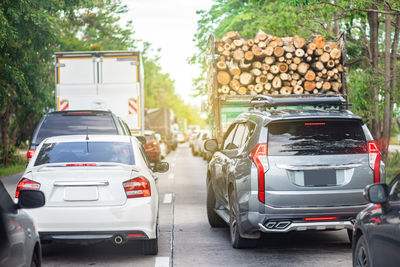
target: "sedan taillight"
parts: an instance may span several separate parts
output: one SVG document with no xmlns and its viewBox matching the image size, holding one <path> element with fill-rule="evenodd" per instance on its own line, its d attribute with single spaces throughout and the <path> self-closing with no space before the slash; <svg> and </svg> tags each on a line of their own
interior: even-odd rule
<svg viewBox="0 0 400 267">
<path fill-rule="evenodd" d="M 146 178 L 142 177 L 139 177 L 123 182 L 123 186 L 127 197 L 128 198 L 147 197 L 152 195 L 151 194 L 150 184 L 149 182 Z"/>
<path fill-rule="evenodd" d="M 20 191 L 23 189 L 27 189 L 36 190 L 40 189 L 40 183 L 38 183 L 34 181 L 30 180 L 26 178 L 22 178 L 18 184 L 17 187 L 16 191 L 15 198 L 18 198 L 19 196 Z"/>
<path fill-rule="evenodd" d="M 27 157 L 28 161 L 32 158 L 35 152 L 35 149 L 29 149 L 27 152 Z"/>
</svg>

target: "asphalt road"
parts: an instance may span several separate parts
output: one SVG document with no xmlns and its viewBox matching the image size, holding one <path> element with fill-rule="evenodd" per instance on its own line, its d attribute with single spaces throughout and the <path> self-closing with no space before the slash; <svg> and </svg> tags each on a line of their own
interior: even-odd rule
<svg viewBox="0 0 400 267">
<path fill-rule="evenodd" d="M 213 229 L 208 224 L 205 205 L 206 197 L 205 177 L 206 173 L 206 162 L 198 157 L 193 157 L 187 144 L 183 144 L 178 147 L 177 151 L 170 153 L 166 159 L 170 164 L 170 171 L 164 174 L 159 174 L 160 208 L 160 227 L 159 254 L 155 256 L 142 256 L 140 244 L 126 244 L 122 246 L 117 246 L 107 243 L 78 245 L 74 244 L 54 243 L 43 246 L 43 266 L 149 266 L 283 266 L 351 266 L 351 248 L 345 231 L 315 232 L 295 232 L 284 234 L 275 234 L 263 235 L 256 249 L 234 250 L 230 244 L 228 228 Z M 12 195 L 15 190 L 15 185 L 21 175 L 16 175 L 1 179 Z"/>
</svg>

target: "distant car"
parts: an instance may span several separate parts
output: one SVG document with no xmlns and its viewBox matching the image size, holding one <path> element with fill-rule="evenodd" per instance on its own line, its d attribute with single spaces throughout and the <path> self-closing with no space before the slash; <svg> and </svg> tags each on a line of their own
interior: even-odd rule
<svg viewBox="0 0 400 267">
<path fill-rule="evenodd" d="M 204 143 L 207 139 L 207 136 L 209 136 L 208 131 L 204 130 L 200 131 L 199 131 L 193 144 L 193 155 L 198 156 L 196 155 L 200 155 L 201 157 L 202 148 Z"/>
<path fill-rule="evenodd" d="M 158 217 L 159 199 L 156 178 L 152 172 L 164 172 L 168 170 L 168 163 L 160 162 L 151 168 L 142 146 L 134 136 L 102 135 L 77 135 L 52 137 L 44 140 L 39 146 L 37 151 L 29 163 L 23 177 L 17 185 L 16 198 L 21 190 L 27 188 L 41 189 L 47 198 L 46 204 L 43 208 L 29 211 L 35 222 L 42 241 L 61 240 L 90 242 L 95 241 L 109 240 L 116 244 L 122 244 L 128 241 L 135 240 L 143 241 L 143 254 L 158 254 Z"/>
<path fill-rule="evenodd" d="M 177 134 L 177 142 L 180 143 L 184 143 L 185 141 L 185 135 L 183 133 L 179 132 Z"/>
<path fill-rule="evenodd" d="M 192 150 L 193 149 L 193 145 L 196 138 L 197 132 L 195 132 L 189 135 L 189 146 Z"/>
<path fill-rule="evenodd" d="M 157 162 L 161 161 L 161 151 L 160 144 L 155 135 L 154 131 L 147 130 L 144 132 L 144 136 L 146 139 L 146 143 L 144 146 L 145 152 L 150 162 L 154 163 Z"/>
<path fill-rule="evenodd" d="M 353 267 L 374 266 L 379 266 L 392 267 L 399 266 L 400 262 L 400 173 L 393 180 L 388 187 L 386 184 L 375 184 L 367 186 L 365 190 L 364 195 L 371 205 L 358 214 L 353 230 L 353 241 L 352 245 Z"/>
<path fill-rule="evenodd" d="M 45 198 L 43 193 L 39 190 L 25 189 L 20 191 L 19 200 L 18 204 L 16 205 L 9 195 L 1 181 L 0 182 L 0 266 L 10 267 L 19 266 L 33 266 L 37 267 L 41 265 L 42 258 L 41 253 L 41 246 L 38 232 L 32 219 L 23 209 L 37 208 L 43 206 L 45 203 Z"/>
<path fill-rule="evenodd" d="M 163 140 L 160 134 L 157 133 L 156 132 L 155 137 L 159 144 L 160 150 L 161 159 L 163 159 L 167 156 L 168 152 L 168 147 L 165 140 Z"/>
<path fill-rule="evenodd" d="M 88 110 L 76 110 L 72 111 L 61 111 L 48 113 L 42 117 L 36 128 L 32 137 L 27 155 L 28 160 L 32 157 L 41 141 L 48 137 L 64 135 L 90 134 L 103 135 L 108 135 L 112 134 L 121 135 L 131 135 L 129 128 L 125 122 L 110 111 Z"/>
</svg>

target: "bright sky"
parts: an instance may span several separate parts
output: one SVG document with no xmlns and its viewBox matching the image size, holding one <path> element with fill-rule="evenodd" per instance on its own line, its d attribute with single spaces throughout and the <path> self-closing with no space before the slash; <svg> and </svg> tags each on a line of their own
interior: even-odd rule
<svg viewBox="0 0 400 267">
<path fill-rule="evenodd" d="M 192 40 L 197 28 L 197 21 L 199 17 L 196 13 L 197 10 L 207 10 L 212 6 L 213 0 L 122 0 L 128 6 L 129 12 L 122 18 L 126 20 L 132 19 L 135 32 L 135 38 L 144 40 L 151 43 L 154 49 L 161 48 L 161 58 L 160 62 L 164 72 L 168 72 L 175 81 L 176 92 L 188 103 L 192 103 L 200 106 L 199 99 L 195 100 L 189 96 L 193 93 L 192 79 L 198 76 L 200 70 L 197 66 L 189 65 L 186 60 L 196 51 L 194 42 Z"/>
</svg>

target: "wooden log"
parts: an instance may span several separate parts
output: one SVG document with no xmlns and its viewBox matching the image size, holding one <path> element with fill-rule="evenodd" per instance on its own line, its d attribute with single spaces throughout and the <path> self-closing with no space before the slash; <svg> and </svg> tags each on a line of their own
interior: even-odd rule
<svg viewBox="0 0 400 267">
<path fill-rule="evenodd" d="M 224 94 L 228 94 L 230 90 L 229 86 L 225 85 L 224 84 L 221 88 L 221 93 Z"/>
<path fill-rule="evenodd" d="M 341 88 L 341 83 L 339 82 L 332 82 L 331 85 L 332 90 L 336 92 L 339 92 Z"/>
<path fill-rule="evenodd" d="M 242 49 L 237 49 L 233 52 L 232 56 L 234 60 L 239 61 L 243 59 L 244 57 L 244 53 Z"/>
<path fill-rule="evenodd" d="M 225 35 L 225 36 L 222 37 L 222 41 L 225 43 L 231 44 L 232 43 L 232 39 Z"/>
<path fill-rule="evenodd" d="M 248 92 L 250 92 L 250 95 L 254 95 L 254 96 L 258 94 L 253 90 Z"/>
<path fill-rule="evenodd" d="M 300 79 L 300 75 L 296 72 L 291 75 L 293 80 L 294 80 L 298 81 Z"/>
<path fill-rule="evenodd" d="M 251 73 L 255 76 L 260 76 L 262 72 L 261 71 L 260 69 L 255 68 L 251 70 Z"/>
<path fill-rule="evenodd" d="M 329 52 L 331 51 L 332 47 L 331 48 L 331 43 L 326 43 L 323 47 L 324 52 L 330 53 Z"/>
<path fill-rule="evenodd" d="M 294 57 L 293 59 L 293 63 L 298 64 L 302 63 L 301 62 L 301 59 L 298 57 Z"/>
<path fill-rule="evenodd" d="M 290 65 L 291 63 L 292 65 L 292 60 L 291 59 L 287 59 L 286 62 L 286 64 Z"/>
<path fill-rule="evenodd" d="M 267 46 L 266 42 L 262 41 L 261 40 L 258 44 L 259 47 L 263 49 L 264 48 Z"/>
<path fill-rule="evenodd" d="M 231 54 L 230 50 L 224 50 L 222 53 L 222 55 L 226 57 L 227 58 L 231 56 Z"/>
<path fill-rule="evenodd" d="M 242 59 L 239 64 L 241 70 L 246 70 L 250 68 L 251 67 L 251 63 L 245 63 L 244 59 L 243 61 Z"/>
<path fill-rule="evenodd" d="M 233 90 L 238 91 L 238 90 L 241 86 L 240 82 L 238 80 L 234 79 L 232 79 L 229 84 L 230 88 Z"/>
<path fill-rule="evenodd" d="M 232 90 L 228 92 L 230 93 L 228 94 L 232 95 L 236 95 L 238 94 L 234 91 Z"/>
<path fill-rule="evenodd" d="M 266 76 L 269 81 L 270 81 L 274 79 L 274 75 L 271 73 L 267 73 Z"/>
<path fill-rule="evenodd" d="M 231 44 L 229 43 L 225 43 L 223 47 L 225 49 L 223 50 L 227 50 L 230 51 L 231 49 Z"/>
<path fill-rule="evenodd" d="M 254 61 L 252 64 L 252 67 L 255 68 L 260 69 L 262 67 L 262 63 L 258 61 Z"/>
<path fill-rule="evenodd" d="M 314 53 L 316 54 L 314 55 L 321 56 L 324 52 L 322 48 L 317 48 Z"/>
<path fill-rule="evenodd" d="M 279 91 L 277 90 L 273 90 L 271 93 L 271 95 L 278 95 L 279 93 Z"/>
<path fill-rule="evenodd" d="M 272 84 L 271 83 L 267 83 L 264 85 L 264 88 L 266 91 L 270 91 L 272 88 Z"/>
<path fill-rule="evenodd" d="M 308 70 L 305 75 L 306 76 L 304 76 L 307 81 L 311 81 L 315 80 L 315 78 L 316 76 L 314 71 L 310 70 Z"/>
<path fill-rule="evenodd" d="M 282 81 L 286 81 L 292 78 L 290 76 L 288 73 L 280 73 L 280 75 L 279 76 Z"/>
<path fill-rule="evenodd" d="M 277 76 L 272 80 L 272 87 L 276 89 L 280 89 L 282 87 L 282 83 L 281 79 Z"/>
<path fill-rule="evenodd" d="M 238 40 L 233 40 L 233 44 L 237 47 L 242 47 L 244 43 L 242 39 L 236 39 Z"/>
<path fill-rule="evenodd" d="M 290 44 L 283 46 L 285 52 L 290 53 L 296 52 L 295 51 L 296 49 L 294 45 Z"/>
<path fill-rule="evenodd" d="M 326 43 L 326 40 L 324 36 L 318 35 L 315 39 L 314 41 L 317 49 L 322 49 Z"/>
<path fill-rule="evenodd" d="M 263 50 L 258 46 L 257 45 L 253 45 L 251 49 L 251 50 L 253 53 L 255 57 L 259 57 L 263 54 Z"/>
<path fill-rule="evenodd" d="M 302 62 L 298 65 L 297 70 L 299 73 L 304 75 L 308 70 L 309 66 L 309 65 L 303 62 Z"/>
<path fill-rule="evenodd" d="M 285 86 L 280 89 L 280 94 L 284 95 L 288 95 L 292 93 L 292 88 L 287 86 Z"/>
<path fill-rule="evenodd" d="M 229 83 L 231 79 L 229 73 L 225 71 L 218 71 L 217 74 L 217 80 L 220 84 L 225 85 L 229 84 Z"/>
<path fill-rule="evenodd" d="M 225 36 L 226 36 L 231 39 L 240 39 L 240 35 L 235 31 L 231 31 L 227 32 Z"/>
<path fill-rule="evenodd" d="M 249 46 L 246 44 L 242 46 L 242 50 L 245 52 L 247 52 L 249 50 Z"/>
<path fill-rule="evenodd" d="M 268 46 L 263 50 L 263 54 L 266 56 L 271 56 L 273 55 L 274 47 L 273 47 L 269 45 L 270 46 Z"/>
<path fill-rule="evenodd" d="M 304 89 L 309 92 L 313 91 L 315 89 L 315 85 L 316 86 L 314 81 L 305 81 L 304 84 Z"/>
<path fill-rule="evenodd" d="M 295 47 L 298 48 L 302 48 L 304 47 L 306 43 L 305 39 L 304 39 L 301 37 L 297 35 L 296 34 L 293 38 L 293 42 Z"/>
<path fill-rule="evenodd" d="M 330 60 L 330 56 L 329 53 L 325 52 L 320 56 L 319 60 L 324 63 L 328 62 Z"/>
<path fill-rule="evenodd" d="M 226 70 L 227 68 L 227 66 L 225 62 L 223 61 L 218 61 L 216 64 L 217 69 L 220 70 Z"/>
<path fill-rule="evenodd" d="M 303 94 L 304 89 L 303 88 L 303 87 L 299 85 L 295 85 L 297 86 L 294 86 L 293 91 L 294 94 L 298 95 Z"/>
<path fill-rule="evenodd" d="M 240 79 L 239 79 L 241 84 L 243 85 L 247 85 L 251 83 L 252 82 L 254 77 L 251 73 L 247 72 L 242 72 L 244 73 L 240 74 Z"/>
<path fill-rule="evenodd" d="M 257 77 L 256 78 L 256 83 L 259 84 L 264 84 L 268 82 L 268 80 L 266 76 L 265 75 L 261 75 Z"/>
<path fill-rule="evenodd" d="M 284 73 L 288 71 L 288 65 L 285 63 L 278 63 L 277 65 L 280 72 Z"/>
<path fill-rule="evenodd" d="M 324 68 L 324 65 L 321 61 L 317 61 L 313 63 L 312 66 L 313 69 L 320 71 Z"/>
<path fill-rule="evenodd" d="M 254 44 L 258 44 L 260 41 L 257 37 L 252 40 L 254 40 Z"/>
<path fill-rule="evenodd" d="M 240 87 L 238 91 L 238 94 L 241 95 L 245 95 L 247 92 L 247 88 L 245 87 Z"/>
<path fill-rule="evenodd" d="M 307 49 L 309 49 L 313 51 L 317 48 L 315 43 L 312 42 L 307 45 Z"/>
<path fill-rule="evenodd" d="M 287 61 L 293 58 L 293 54 L 288 52 L 285 54 L 285 59 L 286 57 Z M 291 64 L 289 62 L 286 63 Z"/>
<path fill-rule="evenodd" d="M 253 84 L 249 84 L 247 87 L 248 90 L 250 91 L 254 91 L 255 85 Z"/>
<path fill-rule="evenodd" d="M 314 89 L 313 92 L 313 94 L 318 94 L 319 92 L 319 90 L 318 89 Z"/>
<path fill-rule="evenodd" d="M 256 84 L 254 90 L 255 92 L 260 93 L 264 90 L 264 88 L 262 84 Z"/>
<path fill-rule="evenodd" d="M 283 40 L 284 39 L 278 37 L 275 39 L 275 43 L 276 42 L 278 46 L 282 47 L 284 45 Z"/>
<path fill-rule="evenodd" d="M 269 65 L 272 65 L 274 63 L 275 59 L 274 57 L 267 56 L 266 58 L 265 56 L 264 62 Z"/>
<path fill-rule="evenodd" d="M 321 89 L 322 87 L 323 82 L 321 81 L 317 81 L 316 83 L 316 87 L 317 89 Z"/>
<path fill-rule="evenodd" d="M 331 88 L 331 83 L 329 82 L 324 82 L 322 86 L 323 89 L 328 90 Z"/>
<path fill-rule="evenodd" d="M 260 30 L 257 34 L 256 37 L 261 41 L 265 41 L 268 37 L 268 35 L 264 33 L 264 32 Z"/>
<path fill-rule="evenodd" d="M 270 69 L 270 65 L 265 63 L 263 63 L 261 69 L 264 71 L 268 71 Z"/>
<path fill-rule="evenodd" d="M 337 49 L 339 48 L 336 48 L 332 49 L 330 53 L 330 57 L 333 59 L 339 59 L 341 56 L 341 50 Z"/>
<path fill-rule="evenodd" d="M 279 58 L 280 57 L 282 57 L 284 55 L 284 51 L 283 47 L 279 46 L 278 46 L 274 48 L 274 55 Z"/>
<path fill-rule="evenodd" d="M 236 62 L 227 62 L 228 70 L 229 68 L 230 73 L 234 76 L 240 75 L 241 71 L 241 70 L 238 66 Z"/>
<path fill-rule="evenodd" d="M 304 50 L 299 48 L 300 49 L 296 49 L 295 53 L 296 57 L 299 57 L 300 58 L 304 56 L 305 54 Z"/>
<path fill-rule="evenodd" d="M 327 67 L 331 69 L 332 68 L 336 65 L 335 64 L 334 60 L 331 59 L 329 60 L 328 61 L 326 64 Z"/>
<path fill-rule="evenodd" d="M 249 39 L 248 41 L 247 39 L 247 44 L 250 48 L 251 47 L 254 45 L 254 40 L 253 39 Z"/>
<path fill-rule="evenodd" d="M 338 71 L 339 72 L 343 72 L 344 68 L 343 70 L 343 66 L 344 65 L 340 64 L 336 67 Z"/>
<path fill-rule="evenodd" d="M 286 59 L 282 56 L 283 57 L 279 57 L 278 60 L 280 62 L 284 62 L 285 60 Z"/>
<path fill-rule="evenodd" d="M 272 41 L 267 45 L 269 46 L 273 48 L 273 49 L 278 46 L 278 43 L 276 41 Z"/>
<path fill-rule="evenodd" d="M 235 49 L 237 48 L 236 45 L 233 43 L 230 44 L 231 51 L 237 50 Z"/>
<path fill-rule="evenodd" d="M 279 73 L 279 69 L 277 65 L 272 65 L 270 68 L 270 72 L 273 74 L 278 74 Z"/>
</svg>

